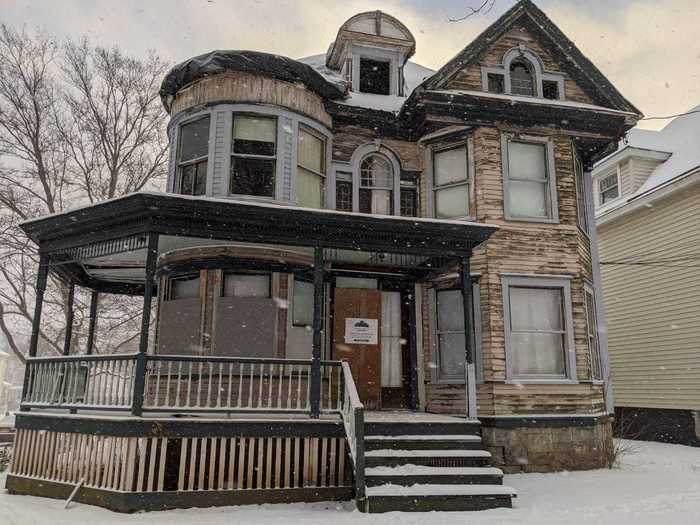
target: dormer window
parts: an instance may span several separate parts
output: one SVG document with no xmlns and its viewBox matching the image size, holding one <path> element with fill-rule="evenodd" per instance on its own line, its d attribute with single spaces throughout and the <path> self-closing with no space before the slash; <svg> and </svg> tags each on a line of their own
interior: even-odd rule
<svg viewBox="0 0 700 525">
<path fill-rule="evenodd" d="M 510 66 L 511 93 L 516 95 L 531 96 L 536 96 L 534 75 L 532 73 L 529 66 L 523 61 L 513 61 Z"/>
<path fill-rule="evenodd" d="M 389 95 L 391 87 L 390 72 L 391 74 L 391 63 L 387 61 L 374 60 L 362 57 L 360 60 L 360 70 L 359 87 L 360 92 L 365 93 L 384 95 Z"/>
<path fill-rule="evenodd" d="M 600 179 L 598 183 L 600 205 L 603 205 L 619 197 L 619 192 L 618 175 L 616 172 Z"/>
</svg>

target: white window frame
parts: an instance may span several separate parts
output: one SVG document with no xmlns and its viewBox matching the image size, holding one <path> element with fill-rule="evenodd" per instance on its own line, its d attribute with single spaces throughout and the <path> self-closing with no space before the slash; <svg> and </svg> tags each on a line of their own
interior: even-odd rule
<svg viewBox="0 0 700 525">
<path fill-rule="evenodd" d="M 180 172 L 181 168 L 188 165 L 198 163 L 206 159 L 207 161 L 207 168 L 205 176 L 205 196 L 210 195 L 211 187 L 211 173 L 213 168 L 214 148 L 214 141 L 212 138 L 215 132 L 214 123 L 215 118 L 212 113 L 207 111 L 198 113 L 182 120 L 173 126 L 173 143 L 176 144 L 175 159 L 175 165 L 172 174 L 172 184 L 171 189 L 173 194 L 180 194 L 181 177 Z M 180 152 L 181 131 L 183 126 L 206 118 L 209 118 L 209 147 L 206 155 L 197 158 L 182 162 L 180 160 Z"/>
<path fill-rule="evenodd" d="M 447 144 L 442 144 L 429 148 L 428 171 L 427 175 L 429 195 L 428 204 L 428 212 L 430 217 L 436 217 L 436 194 L 439 190 L 466 184 L 468 188 L 467 195 L 467 215 L 463 216 L 448 218 L 451 220 L 471 220 L 475 217 L 474 180 L 474 150 L 472 137 L 465 140 Z M 435 184 L 435 175 L 434 168 L 435 154 L 453 149 L 461 148 L 462 147 L 466 148 L 467 162 L 467 179 L 463 182 L 452 183 L 438 187 Z"/>
<path fill-rule="evenodd" d="M 621 197 L 621 181 L 619 165 L 617 165 L 614 172 L 603 175 L 597 178 L 596 183 L 596 191 L 598 199 L 598 205 L 601 207 L 606 205 L 617 200 Z M 601 189 L 601 183 L 605 180 L 610 178 L 615 176 L 616 184 L 614 187 L 617 189 L 617 196 L 608 200 L 605 202 L 603 202 L 603 192 Z M 609 188 L 604 191 L 608 191 L 612 188 Z"/>
<path fill-rule="evenodd" d="M 359 212 L 359 198 L 361 178 L 361 166 L 365 158 L 373 154 L 379 154 L 384 156 L 390 162 L 393 172 L 393 199 L 392 204 L 393 216 L 398 216 L 400 212 L 400 176 L 402 171 L 399 157 L 391 150 L 385 146 L 374 143 L 368 143 L 360 146 L 354 151 L 348 164 L 350 169 L 346 169 L 345 164 L 334 163 L 334 172 L 352 172 L 352 206 L 353 212 Z M 332 182 L 333 184 L 333 190 L 328 192 L 333 194 L 333 206 L 335 206 L 335 175 Z"/>
<path fill-rule="evenodd" d="M 576 356 L 573 321 L 573 314 L 570 279 L 566 278 L 518 276 L 501 276 L 506 362 L 506 382 L 517 383 L 578 383 L 576 365 Z M 563 352 L 564 350 L 565 376 L 543 374 L 515 375 L 512 369 L 513 355 L 513 350 L 512 334 L 510 328 L 511 324 L 510 287 L 540 288 L 547 289 L 557 288 L 562 290 L 564 328 L 565 332 Z"/>
<path fill-rule="evenodd" d="M 430 379 L 433 384 L 465 384 L 465 377 L 466 371 L 458 375 L 443 376 L 440 371 L 439 333 L 438 327 L 437 292 L 442 291 L 455 290 L 459 288 L 452 287 L 442 288 L 433 287 L 428 290 L 430 350 L 431 360 L 435 366 L 431 368 Z M 474 337 L 473 357 L 475 365 L 477 382 L 483 383 L 483 375 L 482 337 L 481 326 L 480 285 L 477 277 L 472 274 L 472 300 L 473 318 L 472 329 Z"/>
<path fill-rule="evenodd" d="M 320 178 L 322 187 L 321 190 L 321 209 L 326 208 L 328 200 L 327 194 L 328 190 L 328 141 L 325 136 L 312 128 L 302 123 L 299 123 L 296 138 L 296 143 L 295 147 L 297 152 L 296 159 L 297 170 L 301 169 Z M 323 144 L 322 159 L 322 165 L 323 171 L 319 172 L 304 166 L 300 163 L 298 154 L 300 135 L 302 131 L 320 140 Z M 299 202 L 298 181 L 296 172 L 294 173 L 296 190 L 295 194 L 297 205 Z"/>
<path fill-rule="evenodd" d="M 504 133 L 501 138 L 501 148 L 503 183 L 504 216 L 506 220 L 524 222 L 534 222 L 555 224 L 559 223 L 559 218 L 557 194 L 557 181 L 554 154 L 554 146 L 552 140 L 546 137 L 526 135 L 516 135 Z M 547 188 L 549 199 L 549 217 L 533 217 L 513 216 L 510 211 L 509 183 L 511 178 L 510 174 L 508 148 L 511 142 L 536 144 L 537 145 L 545 145 L 546 155 L 546 160 L 545 165 L 547 169 Z"/>
<path fill-rule="evenodd" d="M 398 50 L 382 49 L 353 43 L 349 45 L 348 56 L 351 60 L 350 80 L 352 85 L 352 91 L 360 94 L 360 60 L 364 58 L 377 61 L 389 62 L 389 68 L 390 84 L 389 95 L 377 95 L 380 96 L 398 96 L 401 90 L 399 86 L 400 78 L 399 69 L 400 65 L 400 53 Z"/>
<path fill-rule="evenodd" d="M 280 169 L 279 170 L 281 145 L 280 142 L 280 122 L 279 115 L 244 111 L 232 111 L 231 125 L 229 133 L 229 160 L 228 183 L 228 196 L 238 198 L 272 200 L 276 199 L 278 192 Z M 234 140 L 233 135 L 236 116 L 243 117 L 249 117 L 273 120 L 275 125 L 275 148 L 274 155 L 270 156 L 254 154 L 248 154 L 234 153 Z M 231 186 L 233 174 L 231 168 L 234 164 L 233 158 L 240 158 L 274 162 L 272 188 L 272 195 L 257 195 L 233 193 L 231 190 Z"/>
</svg>

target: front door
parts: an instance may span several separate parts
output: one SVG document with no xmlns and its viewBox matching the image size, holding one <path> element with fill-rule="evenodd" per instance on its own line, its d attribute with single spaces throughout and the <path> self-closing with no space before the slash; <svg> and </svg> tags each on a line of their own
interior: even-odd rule
<svg viewBox="0 0 700 525">
<path fill-rule="evenodd" d="M 379 409 L 381 402 L 381 322 L 382 296 L 380 290 L 364 288 L 336 288 L 334 296 L 333 337 L 334 358 L 348 361 L 361 400 L 367 409 Z"/>
</svg>

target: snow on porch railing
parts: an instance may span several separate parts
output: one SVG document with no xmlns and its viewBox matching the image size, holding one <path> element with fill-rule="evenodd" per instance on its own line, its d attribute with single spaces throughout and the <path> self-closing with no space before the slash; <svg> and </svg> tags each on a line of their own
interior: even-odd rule
<svg viewBox="0 0 700 525">
<path fill-rule="evenodd" d="M 255 412 L 311 412 L 310 390 L 311 360 L 305 360 L 154 355 L 148 357 L 143 409 L 149 411 L 191 411 L 224 412 L 248 411 Z M 321 390 L 320 407 L 322 411 L 339 412 L 341 395 L 341 368 L 339 362 L 321 361 Z"/>
<path fill-rule="evenodd" d="M 342 364 L 343 380 L 343 389 L 341 415 L 345 429 L 354 471 L 355 489 L 355 496 L 358 503 L 362 502 L 365 498 L 365 470 L 364 447 L 364 407 L 360 400 L 352 375 L 349 364 L 343 360 Z"/>
<path fill-rule="evenodd" d="M 137 354 L 120 354 L 116 355 L 69 356 L 32 358 L 27 360 L 27 382 L 23 391 L 21 404 L 23 408 L 67 408 L 129 410 L 132 404 Z"/>
</svg>

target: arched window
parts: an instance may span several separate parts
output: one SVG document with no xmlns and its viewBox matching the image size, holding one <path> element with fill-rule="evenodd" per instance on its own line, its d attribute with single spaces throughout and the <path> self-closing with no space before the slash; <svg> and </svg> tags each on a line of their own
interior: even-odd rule
<svg viewBox="0 0 700 525">
<path fill-rule="evenodd" d="M 393 209 L 394 175 L 392 166 L 388 159 L 381 155 L 377 154 L 372 154 L 362 160 L 360 167 L 359 211 L 363 213 L 383 214 L 388 215 L 393 214 Z"/>
<path fill-rule="evenodd" d="M 510 66 L 511 93 L 515 95 L 536 96 L 534 75 L 530 66 L 524 60 L 514 60 Z"/>
</svg>

